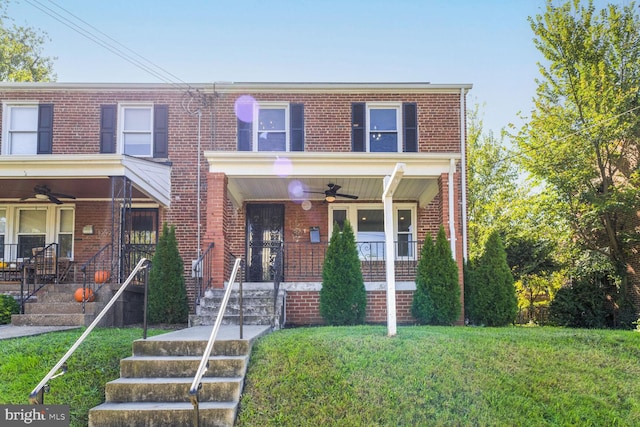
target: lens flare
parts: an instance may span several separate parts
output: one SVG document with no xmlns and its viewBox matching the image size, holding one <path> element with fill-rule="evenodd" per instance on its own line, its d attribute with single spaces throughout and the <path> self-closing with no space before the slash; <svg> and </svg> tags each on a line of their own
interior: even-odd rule
<svg viewBox="0 0 640 427">
<path fill-rule="evenodd" d="M 281 157 L 277 157 L 273 165 L 273 172 L 281 177 L 285 177 L 291 175 L 293 167 L 292 163 L 290 159 Z"/>
<path fill-rule="evenodd" d="M 235 102 L 234 106 L 236 117 L 244 122 L 248 123 L 253 121 L 253 111 L 256 100 L 252 97 L 248 95 L 241 95 Z"/>
<path fill-rule="evenodd" d="M 299 201 L 304 198 L 304 186 L 300 181 L 294 180 L 295 181 L 291 181 L 288 185 L 288 190 L 290 198 L 295 201 Z"/>
</svg>

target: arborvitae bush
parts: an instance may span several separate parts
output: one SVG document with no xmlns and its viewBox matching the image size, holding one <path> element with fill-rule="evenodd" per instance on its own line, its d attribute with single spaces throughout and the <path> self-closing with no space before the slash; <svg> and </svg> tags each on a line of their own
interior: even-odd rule
<svg viewBox="0 0 640 427">
<path fill-rule="evenodd" d="M 491 326 L 504 326 L 514 322 L 517 312 L 517 301 L 514 284 L 514 279 L 507 263 L 505 250 L 498 233 L 494 231 L 489 236 L 485 244 L 483 253 L 473 265 L 469 268 L 467 276 L 468 280 L 465 284 L 465 303 L 468 320 L 473 324 Z"/>
<path fill-rule="evenodd" d="M 457 263 L 453 259 L 449 244 L 443 227 L 441 226 L 434 244 L 430 235 L 426 238 L 422 248 L 417 270 L 416 281 L 416 290 L 413 297 L 412 306 L 412 315 L 419 323 L 439 325 L 450 325 L 460 317 L 461 311 L 460 292 Z"/>
<path fill-rule="evenodd" d="M 343 325 L 364 324 L 366 312 L 366 293 L 354 234 L 351 225 L 346 220 L 342 232 L 337 224 L 335 223 L 325 257 L 322 274 L 322 287 L 320 291 L 320 313 L 326 322 L 331 325 Z"/>
<path fill-rule="evenodd" d="M 0 324 L 6 324 L 11 323 L 11 315 L 20 313 L 20 304 L 11 295 L 0 295 Z"/>
<path fill-rule="evenodd" d="M 184 263 L 179 254 L 174 226 L 169 227 L 165 222 L 159 239 L 149 275 L 148 318 L 150 323 L 186 323 L 189 310 L 184 275 Z"/>
</svg>

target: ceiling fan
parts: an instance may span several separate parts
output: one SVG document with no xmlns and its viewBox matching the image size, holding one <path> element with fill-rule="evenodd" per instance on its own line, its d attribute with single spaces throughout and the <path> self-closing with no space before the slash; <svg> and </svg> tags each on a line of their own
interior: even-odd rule
<svg viewBox="0 0 640 427">
<path fill-rule="evenodd" d="M 75 196 L 59 193 L 55 193 L 50 190 L 47 185 L 36 185 L 33 190 L 34 194 L 31 196 L 24 197 L 19 200 L 23 201 L 32 198 L 40 200 L 48 200 L 56 204 L 62 204 L 64 203 L 57 198 L 62 198 L 75 199 Z"/>
<path fill-rule="evenodd" d="M 331 183 L 327 185 L 329 189 L 322 192 L 318 191 L 304 191 L 305 193 L 320 194 L 325 194 L 325 201 L 330 203 L 335 201 L 337 197 L 342 197 L 352 199 L 358 199 L 358 196 L 348 194 L 338 193 L 338 190 L 342 187 L 339 185 Z"/>
</svg>

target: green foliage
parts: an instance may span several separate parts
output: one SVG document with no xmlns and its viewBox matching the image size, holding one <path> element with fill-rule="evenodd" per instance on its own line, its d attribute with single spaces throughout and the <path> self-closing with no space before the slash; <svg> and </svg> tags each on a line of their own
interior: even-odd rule
<svg viewBox="0 0 640 427">
<path fill-rule="evenodd" d="M 43 56 L 42 47 L 47 38 L 46 33 L 27 27 L 11 25 L 6 21 L 11 20 L 3 15 L 6 8 L 6 1 L 0 1 L 0 81 L 19 82 L 39 82 L 54 81 L 56 77 L 53 73 L 53 62 L 54 58 Z"/>
<path fill-rule="evenodd" d="M 636 314 L 635 310 L 629 299 L 621 297 L 620 280 L 609 260 L 603 255 L 593 252 L 586 252 L 582 257 L 576 260 L 576 264 L 571 273 L 573 279 L 571 284 L 560 289 L 551 303 L 549 309 L 549 320 L 551 324 L 562 326 L 578 328 L 613 328 L 632 329 Z M 620 305 L 615 301 L 621 301 Z"/>
<path fill-rule="evenodd" d="M 445 234 L 444 227 L 440 226 L 435 245 L 429 235 L 425 240 L 418 264 L 416 278 L 416 290 L 413 297 L 412 306 L 412 315 L 419 323 L 438 325 L 450 325 L 458 319 L 461 313 L 460 288 L 458 281 L 458 270 L 456 262 L 452 258 L 450 247 Z"/>
<path fill-rule="evenodd" d="M 148 316 L 150 323 L 186 323 L 189 310 L 184 275 L 184 264 L 178 250 L 174 226 L 169 227 L 165 222 L 153 259 L 149 275 Z"/>
<path fill-rule="evenodd" d="M 506 253 L 498 232 L 492 232 L 486 241 L 483 253 L 474 264 L 468 267 L 467 276 L 468 280 L 465 284 L 465 303 L 467 319 L 473 324 L 491 326 L 504 326 L 513 322 L 517 313 L 517 302 L 513 277 L 506 260 Z"/>
<path fill-rule="evenodd" d="M 534 41 L 544 60 L 541 65 L 534 111 L 518 139 L 523 166 L 550 190 L 555 198 L 555 205 L 571 228 L 573 240 L 584 250 L 593 250 L 606 255 L 622 280 L 619 305 L 627 298 L 626 275 L 630 255 L 639 242 L 632 219 L 640 207 L 640 177 L 638 172 L 640 164 L 640 117 L 637 113 L 637 95 L 640 84 L 640 21 L 635 3 L 623 5 L 610 4 L 597 11 L 592 2 L 567 1 L 560 3 L 548 0 L 545 12 L 529 20 L 535 37 Z"/>
<path fill-rule="evenodd" d="M 385 326 L 354 326 L 287 329 L 272 333 L 254 343 L 236 426 L 592 426 L 630 426 L 640 424 L 640 383 L 637 379 L 640 333 L 628 331 L 578 330 L 547 327 L 461 328 L 427 326 L 399 327 L 396 337 L 387 337 Z"/>
<path fill-rule="evenodd" d="M 322 274 L 323 281 L 320 293 L 320 313 L 327 323 L 331 325 L 350 325 L 364 323 L 366 312 L 366 292 L 356 245 L 354 233 L 350 223 L 346 221 L 342 230 L 335 223 L 325 257 Z"/>
<path fill-rule="evenodd" d="M 0 324 L 6 324 L 11 323 L 11 314 L 18 314 L 20 311 L 20 304 L 11 295 L 0 295 Z"/>
</svg>

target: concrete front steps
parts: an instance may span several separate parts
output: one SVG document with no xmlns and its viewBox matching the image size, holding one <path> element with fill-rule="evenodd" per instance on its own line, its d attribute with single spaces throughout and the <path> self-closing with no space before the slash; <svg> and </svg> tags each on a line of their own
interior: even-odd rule
<svg viewBox="0 0 640 427">
<path fill-rule="evenodd" d="M 105 403 L 89 410 L 89 426 L 194 426 L 194 409 L 189 399 L 188 392 L 206 345 L 212 327 L 200 326 L 133 342 L 133 357 L 121 360 L 121 378 L 106 384 Z M 223 326 L 218 334 L 199 395 L 200 426 L 233 426 L 243 386 L 252 344 L 255 339 L 271 330 L 268 326 L 249 326 L 244 328 L 243 339 L 239 339 L 239 327 Z"/>
<path fill-rule="evenodd" d="M 283 327 L 283 308 L 285 295 L 284 290 L 280 289 L 276 303 L 274 307 L 274 292 L 272 283 L 258 284 L 250 283 L 243 286 L 242 306 L 243 310 L 243 325 L 270 325 L 274 330 Z M 226 289 L 208 289 L 202 297 L 194 315 L 189 315 L 189 326 L 214 325 Z M 231 291 L 230 298 L 221 324 L 230 325 L 238 325 L 240 318 L 240 296 L 237 287 Z"/>
<path fill-rule="evenodd" d="M 103 301 L 103 292 L 98 292 L 95 302 L 85 302 L 85 314 L 82 313 L 82 304 L 74 300 L 74 293 L 82 284 L 47 284 L 25 303 L 25 314 L 12 315 L 12 325 L 17 326 L 88 326 L 96 317 L 108 301 Z"/>
</svg>

